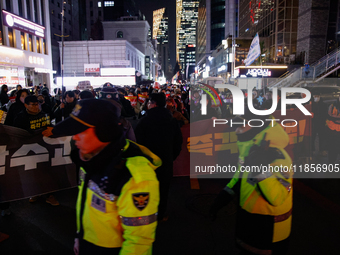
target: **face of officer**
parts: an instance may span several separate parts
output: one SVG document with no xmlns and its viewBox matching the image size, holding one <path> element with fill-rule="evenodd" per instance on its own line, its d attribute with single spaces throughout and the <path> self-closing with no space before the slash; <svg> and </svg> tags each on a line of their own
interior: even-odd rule
<svg viewBox="0 0 340 255">
<path fill-rule="evenodd" d="M 95 133 L 95 128 L 89 128 L 87 129 L 81 133 L 77 134 L 72 137 L 75 142 L 75 144 L 80 151 L 81 154 L 94 154 L 98 152 L 110 143 L 108 142 L 101 142 L 98 138 Z"/>
<path fill-rule="evenodd" d="M 320 95 L 316 95 L 312 96 L 314 97 L 314 102 L 319 102 L 320 100 Z"/>
</svg>

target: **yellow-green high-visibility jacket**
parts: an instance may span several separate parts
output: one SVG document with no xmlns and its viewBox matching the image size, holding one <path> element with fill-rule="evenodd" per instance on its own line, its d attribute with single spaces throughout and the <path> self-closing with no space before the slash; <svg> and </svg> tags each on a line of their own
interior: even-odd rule
<svg viewBox="0 0 340 255">
<path fill-rule="evenodd" d="M 249 141 L 238 142 L 239 152 L 239 163 L 238 170 L 231 181 L 227 184 L 226 191 L 231 192 L 235 191 L 239 193 L 239 209 L 237 217 L 237 241 L 242 247 L 251 252 L 261 254 L 269 254 L 273 244 L 284 240 L 289 237 L 291 229 L 292 198 L 293 194 L 292 189 L 292 171 L 291 167 L 292 161 L 288 154 L 284 149 L 289 144 L 289 137 L 280 125 L 275 122 L 274 127 L 270 125 Z M 254 144 L 260 145 L 264 138 L 270 142 L 269 147 L 276 148 L 281 157 L 274 158 L 270 164 L 272 166 L 286 166 L 287 172 L 280 171 L 271 173 L 269 172 L 254 173 L 246 172 L 242 167 L 247 159 L 250 149 Z"/>
<path fill-rule="evenodd" d="M 109 165 L 105 171 L 95 171 L 89 176 L 89 172 L 81 166 L 79 191 L 77 203 L 77 231 L 81 238 L 100 247 L 113 248 L 117 248 L 121 247 L 120 254 L 123 255 L 131 254 L 152 255 L 152 244 L 154 240 L 157 223 L 157 212 L 159 201 L 159 184 L 154 170 L 161 165 L 161 159 L 145 147 L 128 140 L 127 143 L 121 155 L 122 160 L 118 160 L 118 164 Z M 118 183 L 116 177 L 120 175 L 118 171 L 125 171 L 132 175 L 121 186 L 119 194 L 107 193 L 108 188 Z"/>
</svg>

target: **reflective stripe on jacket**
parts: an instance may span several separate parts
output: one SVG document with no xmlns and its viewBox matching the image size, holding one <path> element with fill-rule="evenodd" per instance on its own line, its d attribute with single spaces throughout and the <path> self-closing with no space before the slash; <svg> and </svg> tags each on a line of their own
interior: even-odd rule
<svg viewBox="0 0 340 255">
<path fill-rule="evenodd" d="M 138 146 L 142 153 L 146 155 L 152 162 L 145 157 L 141 156 L 137 156 L 126 158 L 125 165 L 130 172 L 132 177 L 124 184 L 119 195 L 112 194 L 108 194 L 96 183 L 90 179 L 85 182 L 86 174 L 85 170 L 81 168 L 79 191 L 77 203 L 77 228 L 78 232 L 83 228 L 83 239 L 98 246 L 109 248 L 114 248 L 121 247 L 120 254 L 143 254 L 147 255 L 152 254 L 152 244 L 154 240 L 157 223 L 157 211 L 159 200 L 159 184 L 154 170 L 161 165 L 161 160 L 154 154 L 145 147 L 127 140 L 127 144 L 124 148 L 124 152 L 129 147 L 131 143 Z M 84 207 L 82 216 L 81 214 L 82 202 L 84 199 L 82 196 L 85 187 L 86 189 L 86 197 Z M 105 182 L 105 176 L 101 179 Z M 86 188 L 84 183 L 88 183 Z"/>
</svg>

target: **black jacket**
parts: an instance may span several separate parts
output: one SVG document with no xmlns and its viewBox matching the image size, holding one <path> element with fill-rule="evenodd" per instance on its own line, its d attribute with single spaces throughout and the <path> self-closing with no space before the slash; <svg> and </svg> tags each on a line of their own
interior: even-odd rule
<svg viewBox="0 0 340 255">
<path fill-rule="evenodd" d="M 60 104 L 58 107 L 55 111 L 54 114 L 55 119 L 56 117 L 56 123 L 62 121 L 62 117 L 64 117 L 66 119 L 72 112 L 72 111 L 77 103 L 77 100 L 75 100 L 71 103 L 65 103 L 63 109 L 60 108 Z"/>
<path fill-rule="evenodd" d="M 14 124 L 14 120 L 21 111 L 26 109 L 23 103 L 19 100 L 19 101 L 14 102 L 10 107 L 4 123 L 6 125 L 13 126 Z"/>
<path fill-rule="evenodd" d="M 9 100 L 8 96 L 6 92 L 2 93 L 0 95 L 0 102 L 1 106 L 2 106 L 8 103 L 9 101 Z"/>
<path fill-rule="evenodd" d="M 19 113 L 15 118 L 14 121 L 13 126 L 16 127 L 23 129 L 31 133 L 35 133 L 33 132 L 37 130 L 42 130 L 51 124 L 50 123 L 49 115 L 43 112 L 42 111 L 35 115 L 29 114 L 25 109 Z"/>
<path fill-rule="evenodd" d="M 149 149 L 155 154 L 161 158 L 162 162 L 162 166 L 167 165 L 173 165 L 173 162 L 177 157 L 180 153 L 182 146 L 182 134 L 176 119 L 173 118 L 169 110 L 164 108 L 159 107 L 155 107 L 147 111 L 145 116 L 139 122 L 136 127 L 135 132 L 137 143 L 143 145 Z"/>
</svg>

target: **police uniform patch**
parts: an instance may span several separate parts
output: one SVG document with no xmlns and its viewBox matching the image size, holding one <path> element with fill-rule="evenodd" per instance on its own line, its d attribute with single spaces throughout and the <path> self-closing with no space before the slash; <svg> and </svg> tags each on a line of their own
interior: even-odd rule
<svg viewBox="0 0 340 255">
<path fill-rule="evenodd" d="M 91 207 L 92 207 L 104 213 L 106 213 L 106 203 L 104 199 L 102 199 L 94 194 L 93 193 L 91 203 Z"/>
<path fill-rule="evenodd" d="M 145 193 L 136 193 L 132 194 L 133 202 L 136 208 L 140 210 L 141 211 L 146 207 L 149 201 L 149 193 L 147 192 L 143 192 Z"/>
</svg>

